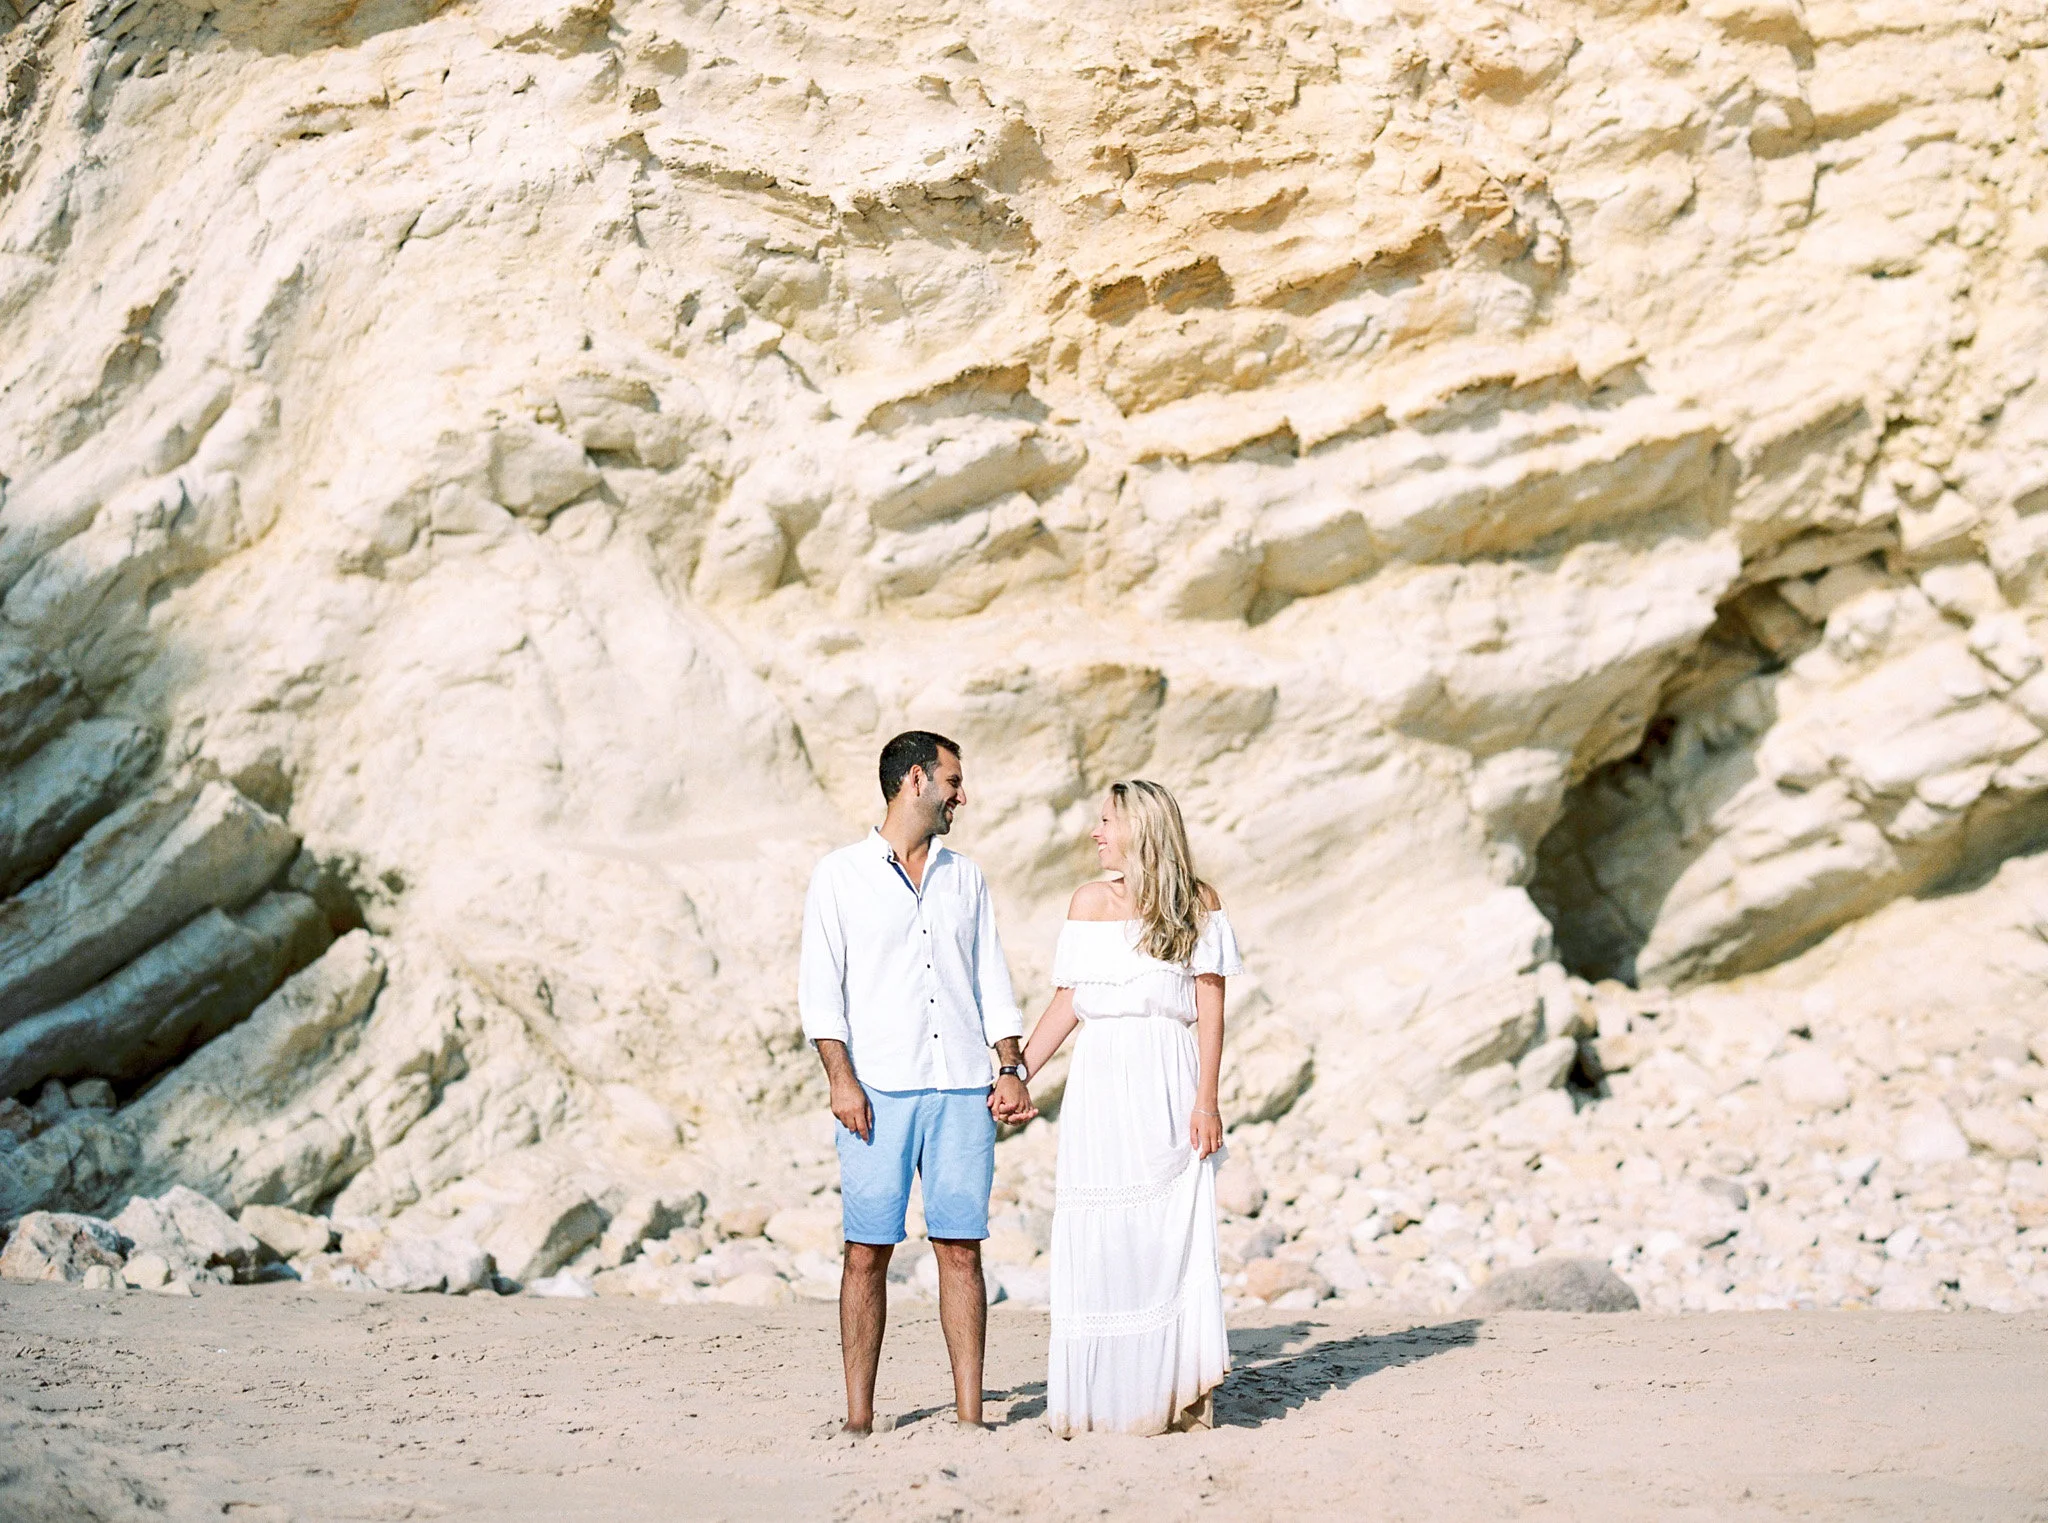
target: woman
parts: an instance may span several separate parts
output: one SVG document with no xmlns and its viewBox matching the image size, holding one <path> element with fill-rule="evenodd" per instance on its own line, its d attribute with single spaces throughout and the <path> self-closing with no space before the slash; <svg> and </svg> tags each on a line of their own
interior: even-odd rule
<svg viewBox="0 0 2048 1523">
<path fill-rule="evenodd" d="M 1085 885 L 1074 894 L 1054 958 L 1055 995 L 1024 1049 L 1026 1072 L 1039 1073 L 1078 1024 L 1082 1027 L 1062 1100 L 1051 1258 L 1051 1340 L 1046 1416 L 1055 1434 L 1102 1430 L 1150 1434 L 1210 1424 L 1210 1394 L 1229 1368 L 1218 1261 L 1214 1178 L 1224 1135 L 1218 1101 L 1226 977 L 1241 971 L 1234 937 L 1215 893 L 1196 876 L 1180 810 L 1165 787 L 1137 779 L 1110 788 L 1093 835 L 1101 863 L 1115 878 Z"/>
</svg>

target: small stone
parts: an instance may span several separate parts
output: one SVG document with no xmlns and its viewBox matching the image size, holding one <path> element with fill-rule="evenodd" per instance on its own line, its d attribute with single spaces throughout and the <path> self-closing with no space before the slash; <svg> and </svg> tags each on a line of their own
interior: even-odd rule
<svg viewBox="0 0 2048 1523">
<path fill-rule="evenodd" d="M 793 1298 L 789 1284 L 779 1276 L 760 1273 L 746 1273 L 722 1283 L 711 1292 L 708 1299 L 721 1303 L 745 1306 L 763 1306 L 784 1304 Z"/>
<path fill-rule="evenodd" d="M 112 1084 L 104 1078 L 88 1078 L 72 1084 L 68 1087 L 68 1098 L 73 1109 L 112 1110 L 116 1105 L 116 1094 Z"/>
<path fill-rule="evenodd" d="M 1821 1048 L 1802 1044 L 1776 1061 L 1772 1068 L 1772 1076 L 1780 1093 L 1787 1105 L 1798 1111 L 1809 1113 L 1825 1113 L 1839 1110 L 1850 1102 L 1851 1090 L 1847 1075 L 1831 1055 Z"/>
<path fill-rule="evenodd" d="M 1640 1310 L 1640 1300 L 1634 1291 L 1599 1259 L 1560 1258 L 1502 1271 L 1473 1293 L 1464 1310 L 1482 1315 L 1514 1310 L 1530 1310 L 1605 1313 Z"/>
<path fill-rule="evenodd" d="M 1234 1154 L 1216 1172 L 1215 1194 L 1218 1208 L 1226 1214 L 1242 1217 L 1256 1217 L 1265 1205 L 1266 1191 L 1250 1161 Z"/>
<path fill-rule="evenodd" d="M 1960 1161 L 1969 1156 L 1971 1145 L 1946 1108 L 1938 1102 L 1928 1101 L 1913 1110 L 1900 1125 L 1895 1146 L 1896 1156 L 1909 1165 L 1927 1165 Z"/>
<path fill-rule="evenodd" d="M 17 1099 L 0 1099 L 0 1130 L 18 1141 L 28 1141 L 38 1129 L 35 1113 Z"/>
<path fill-rule="evenodd" d="M 355 1292 L 368 1292 L 377 1288 L 360 1266 L 352 1262 L 342 1253 L 330 1253 L 298 1259 L 291 1266 L 305 1284 Z"/>
<path fill-rule="evenodd" d="M 1747 1210 L 1750 1196 L 1744 1186 L 1737 1181 L 1717 1176 L 1705 1176 L 1695 1182 L 1696 1188 L 1704 1194 L 1718 1199 L 1730 1209 L 1736 1211 Z"/>
<path fill-rule="evenodd" d="M 97 1264 L 118 1271 L 130 1245 L 129 1239 L 108 1222 L 82 1215 L 36 1211 L 21 1217 L 0 1253 L 0 1279 L 80 1283 L 87 1269 Z"/>
<path fill-rule="evenodd" d="M 153 1252 L 141 1252 L 130 1258 L 122 1272 L 125 1283 L 134 1288 L 147 1290 L 156 1289 L 171 1280 L 171 1267 L 163 1255 Z"/>
<path fill-rule="evenodd" d="M 1959 1119 L 1961 1132 L 1969 1142 L 2000 1158 L 2008 1160 L 2030 1160 L 2040 1155 L 2040 1139 L 2016 1116 L 1987 1105 L 1966 1110 Z"/>
<path fill-rule="evenodd" d="M 1311 1291 L 1316 1299 L 1306 1304 L 1312 1305 L 1329 1295 L 1331 1286 L 1311 1265 L 1292 1258 L 1270 1257 L 1254 1260 L 1246 1265 L 1244 1295 L 1273 1304 L 1292 1291 Z"/>
<path fill-rule="evenodd" d="M 983 1245 L 984 1261 L 991 1264 L 1030 1264 L 1038 1255 L 1038 1248 L 1028 1233 L 1013 1228 L 993 1228 Z"/>
<path fill-rule="evenodd" d="M 762 1237 L 774 1212 L 767 1204 L 757 1201 L 748 1201 L 729 1208 L 718 1215 L 717 1226 L 724 1237 L 731 1239 Z"/>
<path fill-rule="evenodd" d="M 338 1248 L 341 1257 L 359 1267 L 372 1261 L 381 1254 L 388 1239 L 388 1234 L 381 1226 L 356 1223 L 341 1227 Z"/>
<path fill-rule="evenodd" d="M 995 1265 L 991 1272 L 1000 1283 L 1005 1300 L 1025 1305 L 1042 1306 L 1049 1302 L 1050 1288 L 1050 1272 L 1049 1261 L 1043 1259 L 1030 1265 L 1004 1264 Z"/>
<path fill-rule="evenodd" d="M 85 1269 L 80 1282 L 86 1290 L 110 1290 L 116 1286 L 115 1270 L 106 1264 L 94 1264 Z"/>
<path fill-rule="evenodd" d="M 40 1128 L 55 1124 L 71 1111 L 72 1106 L 65 1086 L 56 1079 L 45 1080 L 33 1106 L 33 1110 Z"/>
<path fill-rule="evenodd" d="M 328 1219 L 273 1205 L 252 1205 L 242 1208 L 239 1219 L 240 1225 L 277 1258 L 288 1260 L 324 1254 L 334 1240 L 333 1223 Z"/>
<path fill-rule="evenodd" d="M 578 1299 L 592 1299 L 597 1294 L 589 1282 L 571 1272 L 565 1271 L 556 1275 L 534 1279 L 526 1284 L 525 1291 L 527 1295 L 545 1298 Z"/>
<path fill-rule="evenodd" d="M 196 1296 L 192 1286 L 187 1280 L 177 1279 L 156 1288 L 155 1293 L 175 1298 L 191 1298 Z"/>
</svg>

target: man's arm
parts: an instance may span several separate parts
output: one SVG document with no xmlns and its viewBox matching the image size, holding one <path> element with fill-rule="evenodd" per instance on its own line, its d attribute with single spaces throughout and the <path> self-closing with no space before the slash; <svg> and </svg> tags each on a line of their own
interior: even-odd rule
<svg viewBox="0 0 2048 1523">
<path fill-rule="evenodd" d="M 869 1140 L 872 1127 L 871 1107 L 864 1090 L 856 1079 L 846 1043 L 828 1038 L 817 1040 L 816 1046 L 827 1076 L 831 1094 L 830 1107 L 835 1117 L 864 1142 Z"/>
<path fill-rule="evenodd" d="M 866 1141 L 870 1136 L 872 1121 L 868 1100 L 856 1077 L 850 1058 L 850 1029 L 845 988 L 845 940 L 835 895 L 827 872 L 822 864 L 813 877 L 806 897 L 799 969 L 799 1006 L 805 1036 L 816 1044 L 831 1090 L 831 1110 L 843 1125 Z"/>
<path fill-rule="evenodd" d="M 977 1002 L 987 1043 L 997 1049 L 999 1064 L 1010 1065 L 1021 1063 L 1022 1012 L 1016 1001 L 995 920 L 992 895 L 984 877 L 978 886 L 974 966 Z M 1015 1075 L 999 1075 L 990 1095 L 990 1109 L 1000 1122 L 1030 1112 L 1028 1089 Z"/>
<path fill-rule="evenodd" d="M 990 1096 L 990 1108 L 997 1120 L 1006 1123 L 1029 1118 L 1033 1113 L 1026 1082 L 1013 1075 L 999 1075 Z M 1022 1063 L 1021 1043 L 1018 1037 L 1005 1037 L 995 1043 L 999 1064 L 1003 1066 L 1014 1066 Z"/>
</svg>

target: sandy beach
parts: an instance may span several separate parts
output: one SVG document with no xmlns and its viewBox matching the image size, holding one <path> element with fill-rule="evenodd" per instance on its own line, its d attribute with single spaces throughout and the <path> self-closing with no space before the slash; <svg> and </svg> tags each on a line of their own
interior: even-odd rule
<svg viewBox="0 0 2048 1523">
<path fill-rule="evenodd" d="M 1402 1328 L 1317 1312 L 1241 1321 L 1216 1431 L 1163 1439 L 1053 1440 L 1041 1426 L 1043 1315 L 998 1305 L 990 1317 L 991 1432 L 964 1432 L 951 1423 L 935 1313 L 909 1305 L 895 1315 L 878 1394 L 892 1429 L 861 1442 L 831 1435 L 838 1385 L 833 1308 L 659 1307 L 634 1302 L 336 1295 L 297 1287 L 203 1288 L 193 1300 L 12 1283 L 0 1286 L 0 1515 L 11 1523 L 95 1519 L 692 1519 L 1303 1518 L 2048 1518 L 2048 1318 L 1980 1315 L 1789 1314 L 1589 1317 L 1529 1314 Z"/>
</svg>

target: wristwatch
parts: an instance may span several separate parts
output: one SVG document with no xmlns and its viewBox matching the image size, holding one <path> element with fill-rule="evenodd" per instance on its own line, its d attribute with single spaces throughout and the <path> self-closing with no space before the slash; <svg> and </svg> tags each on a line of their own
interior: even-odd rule
<svg viewBox="0 0 2048 1523">
<path fill-rule="evenodd" d="M 1027 1078 L 1027 1069 L 1022 1063 L 1000 1065 L 998 1072 L 999 1076 L 1014 1076 L 1021 1082 L 1025 1082 Z"/>
</svg>

